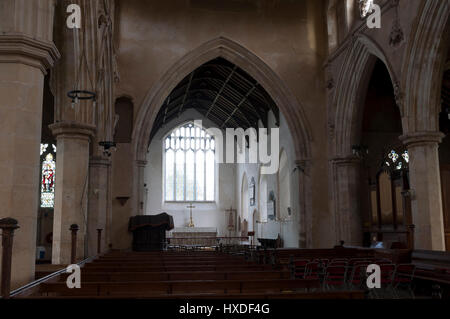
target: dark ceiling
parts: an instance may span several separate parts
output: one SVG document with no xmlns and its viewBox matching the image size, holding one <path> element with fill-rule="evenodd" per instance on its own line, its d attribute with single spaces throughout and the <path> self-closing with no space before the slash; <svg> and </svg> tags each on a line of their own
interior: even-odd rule
<svg viewBox="0 0 450 319">
<path fill-rule="evenodd" d="M 275 115 L 278 126 L 279 112 L 277 106 L 266 91 L 247 73 L 232 63 L 222 58 L 217 58 L 200 66 L 181 81 L 169 95 L 160 109 L 155 121 L 151 134 L 151 139 L 163 125 L 178 117 L 187 109 L 193 108 L 216 124 L 220 128 L 236 128 L 240 127 L 244 129 L 251 127 L 257 128 L 259 119 L 267 128 L 267 115 L 271 109 Z"/>
</svg>

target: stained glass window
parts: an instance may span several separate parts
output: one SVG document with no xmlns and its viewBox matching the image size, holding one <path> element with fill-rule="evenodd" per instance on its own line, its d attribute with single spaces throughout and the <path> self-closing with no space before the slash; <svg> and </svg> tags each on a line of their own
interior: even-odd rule
<svg viewBox="0 0 450 319">
<path fill-rule="evenodd" d="M 165 183 L 164 190 L 164 200 L 167 201 L 191 202 L 196 201 L 214 201 L 215 195 L 215 146 L 214 137 L 210 135 L 202 128 L 196 126 L 190 122 L 173 130 L 165 139 L 163 144 L 164 150 L 164 163 L 165 161 L 164 178 Z"/>
<path fill-rule="evenodd" d="M 53 143 L 50 149 L 48 144 L 41 144 L 40 155 L 41 153 L 41 183 L 40 206 L 43 208 L 53 208 L 54 206 L 55 177 L 56 167 L 55 157 L 56 151 L 56 147 Z"/>
<path fill-rule="evenodd" d="M 408 167 L 409 161 L 409 154 L 407 150 L 405 150 L 402 152 L 398 152 L 394 150 L 392 150 L 386 155 L 385 159 L 385 163 L 387 167 L 391 167 L 389 168 L 395 170 L 400 170 L 405 169 Z"/>
</svg>

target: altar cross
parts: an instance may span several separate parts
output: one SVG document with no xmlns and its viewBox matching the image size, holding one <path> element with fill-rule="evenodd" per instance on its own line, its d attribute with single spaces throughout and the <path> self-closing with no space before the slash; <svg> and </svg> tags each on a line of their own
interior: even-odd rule
<svg viewBox="0 0 450 319">
<path fill-rule="evenodd" d="M 190 221 L 188 225 L 188 227 L 194 227 L 194 225 L 192 215 L 192 208 L 194 208 L 196 207 L 191 204 L 193 203 L 189 204 L 188 206 L 185 206 L 190 209 Z"/>
</svg>

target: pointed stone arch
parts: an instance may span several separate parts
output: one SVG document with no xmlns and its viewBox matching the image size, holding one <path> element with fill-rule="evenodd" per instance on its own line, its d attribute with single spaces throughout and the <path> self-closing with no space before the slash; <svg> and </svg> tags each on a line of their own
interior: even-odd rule
<svg viewBox="0 0 450 319">
<path fill-rule="evenodd" d="M 238 43 L 224 37 L 218 37 L 203 44 L 185 55 L 171 66 L 157 82 L 150 88 L 139 109 L 135 122 L 132 140 L 132 147 L 134 159 L 133 176 L 134 175 L 132 197 L 133 195 L 132 210 L 138 214 L 143 214 L 143 199 L 144 195 L 143 178 L 146 161 L 146 154 L 150 139 L 150 133 L 157 114 L 165 99 L 181 80 L 201 65 L 220 56 L 233 63 L 242 69 L 255 79 L 266 91 L 271 97 L 285 117 L 292 137 L 295 149 L 295 156 L 297 161 L 309 161 L 312 153 L 312 130 L 305 113 L 303 107 L 296 97 L 284 83 L 282 79 L 260 58 Z M 312 214 L 312 206 L 308 205 L 305 212 L 308 216 Z M 301 200 L 310 201 L 304 193 L 299 193 Z M 310 189 L 311 180 L 307 180 L 304 185 L 305 189 Z"/>
<path fill-rule="evenodd" d="M 220 57 L 224 58 L 241 68 L 254 78 L 268 93 L 285 116 L 294 141 L 296 158 L 301 159 L 310 158 L 311 150 L 312 131 L 308 122 L 303 108 L 300 103 L 275 72 L 263 61 L 257 56 L 241 45 L 227 38 L 220 37 L 205 43 L 184 56 L 169 68 L 162 77 L 148 92 L 139 109 L 133 133 L 133 148 L 135 160 L 140 161 L 144 160 L 150 138 L 150 132 L 157 114 L 164 100 L 182 79 L 201 65 L 215 58 Z"/>
<path fill-rule="evenodd" d="M 385 65 L 390 75 L 394 91 L 398 92 L 398 80 L 393 68 L 382 49 L 377 43 L 365 35 L 358 35 L 349 47 L 339 73 L 339 77 L 332 103 L 337 106 L 334 121 L 336 134 L 334 146 L 334 153 L 336 158 L 343 158 L 351 155 L 351 145 L 354 145 L 360 134 L 360 124 L 362 117 L 364 100 L 371 76 L 371 72 L 377 59 L 381 60 Z M 400 108 L 401 115 L 404 111 Z"/>
<path fill-rule="evenodd" d="M 346 52 L 339 74 L 336 87 L 331 101 L 332 105 L 331 109 L 335 109 L 334 119 L 335 137 L 331 144 L 333 157 L 330 162 L 330 181 L 331 185 L 330 200 L 333 212 L 336 232 L 336 244 L 340 239 L 351 245 L 362 245 L 362 228 L 359 204 L 359 190 L 355 181 L 359 180 L 360 161 L 352 155 L 352 145 L 358 144 L 361 136 L 361 126 L 364 109 L 364 102 L 375 62 L 379 59 L 384 63 L 389 73 L 395 95 L 399 90 L 397 76 L 387 56 L 379 45 L 366 35 L 361 34 L 354 37 Z M 401 115 L 404 110 L 400 109 Z"/>
<path fill-rule="evenodd" d="M 403 122 L 405 134 L 415 132 L 435 132 L 439 131 L 438 119 L 440 110 L 441 101 L 441 85 L 445 62 L 445 59 L 447 55 L 450 30 L 450 2 L 439 0 L 428 0 L 423 2 L 416 19 L 406 48 L 404 62 L 402 68 L 402 77 L 401 81 L 403 90 L 400 101 L 404 110 L 403 116 L 404 118 Z"/>
</svg>

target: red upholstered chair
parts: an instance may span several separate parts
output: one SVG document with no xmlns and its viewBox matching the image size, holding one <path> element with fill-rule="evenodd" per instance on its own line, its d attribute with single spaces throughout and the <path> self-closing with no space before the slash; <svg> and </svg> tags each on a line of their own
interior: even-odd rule
<svg viewBox="0 0 450 319">
<path fill-rule="evenodd" d="M 412 287 L 414 274 L 416 269 L 416 266 L 412 264 L 401 264 L 397 265 L 393 280 L 393 290 L 395 297 L 399 298 L 402 291 L 405 291 L 409 293 L 410 297 L 415 298 L 414 292 Z"/>
<path fill-rule="evenodd" d="M 319 280 L 320 278 L 321 267 L 319 262 L 311 262 L 307 264 L 305 268 L 304 278 L 307 279 L 315 279 Z"/>
<path fill-rule="evenodd" d="M 342 266 L 346 267 L 348 264 L 349 263 L 345 260 L 332 260 L 328 265 L 328 267 L 338 266 Z"/>
<path fill-rule="evenodd" d="M 330 266 L 326 268 L 326 273 L 323 284 L 325 290 L 326 289 L 341 289 L 346 288 L 346 274 L 347 270 L 346 266 Z"/>
<path fill-rule="evenodd" d="M 330 261 L 328 260 L 330 259 L 322 259 L 324 258 L 320 259 L 314 260 L 317 261 L 321 264 L 321 267 L 325 269 L 328 265 Z"/>
<path fill-rule="evenodd" d="M 303 259 L 301 260 L 295 260 L 294 263 L 294 274 L 296 279 L 303 279 L 305 275 L 305 270 L 306 266 L 309 262 L 309 260 Z"/>
<path fill-rule="evenodd" d="M 352 268 L 348 270 L 348 282 L 347 282 L 349 289 L 363 289 L 365 284 L 366 276 L 366 272 L 368 264 L 369 263 L 360 261 L 355 264 Z"/>
<path fill-rule="evenodd" d="M 395 271 L 396 268 L 394 264 L 380 264 L 381 276 L 381 290 L 380 292 L 385 296 L 393 297 L 393 283 Z M 377 288 L 373 291 L 377 292 Z"/>
</svg>

